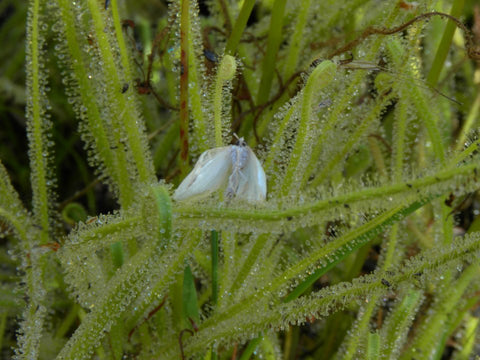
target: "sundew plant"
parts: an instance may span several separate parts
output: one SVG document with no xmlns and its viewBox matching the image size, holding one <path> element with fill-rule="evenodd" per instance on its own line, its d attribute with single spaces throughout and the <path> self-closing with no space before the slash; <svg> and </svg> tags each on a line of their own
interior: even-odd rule
<svg viewBox="0 0 480 360">
<path fill-rule="evenodd" d="M 480 102 L 480 4 L 473 0 L 347 0 L 206 0 L 139 1 L 98 0 L 0 1 L 0 228 L 1 232 L 0 357 L 7 359 L 394 359 L 473 359 L 480 355 L 479 334 L 480 171 L 478 130 Z M 232 145 L 242 136 L 258 158 L 267 176 L 266 201 L 248 202 L 240 196 L 227 199 L 224 186 L 201 199 L 172 200 L 172 194 L 206 150 Z M 255 182 L 239 167 L 234 170 L 240 181 Z"/>
</svg>

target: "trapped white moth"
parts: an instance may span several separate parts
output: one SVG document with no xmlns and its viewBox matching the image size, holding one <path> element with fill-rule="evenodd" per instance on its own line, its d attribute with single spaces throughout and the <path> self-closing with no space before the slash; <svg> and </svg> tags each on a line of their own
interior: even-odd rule
<svg viewBox="0 0 480 360">
<path fill-rule="evenodd" d="M 208 150 L 201 154 L 193 169 L 182 182 L 173 194 L 173 199 L 177 201 L 192 200 L 197 200 L 206 197 L 217 190 L 226 186 L 224 196 L 228 201 L 234 197 L 251 202 L 260 202 L 265 200 L 266 196 L 266 176 L 261 164 L 252 150 L 246 143 L 243 138 L 239 138 L 236 145 L 231 145 Z"/>
</svg>

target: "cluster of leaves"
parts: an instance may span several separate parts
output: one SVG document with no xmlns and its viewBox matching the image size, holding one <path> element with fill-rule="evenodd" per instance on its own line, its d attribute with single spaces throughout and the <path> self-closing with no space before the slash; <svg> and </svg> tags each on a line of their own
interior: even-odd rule
<svg viewBox="0 0 480 360">
<path fill-rule="evenodd" d="M 432 359 L 468 359 L 475 356 L 478 335 L 480 207 L 477 197 L 479 160 L 476 130 L 480 105 L 479 68 L 480 11 L 469 1 L 426 0 L 420 1 L 283 1 L 176 0 L 163 4 L 110 0 L 30 0 L 27 4 L 6 0 L 0 3 L 1 74 L 2 109 L 0 199 L 2 279 L 0 318 L 0 352 L 21 359 L 219 358 Z M 220 193 L 198 202 L 173 203 L 169 196 L 203 151 L 230 143 L 233 132 L 244 137 L 263 163 L 268 183 L 267 202 L 252 205 L 239 200 L 223 201 Z M 28 140 L 28 160 L 22 147 L 25 128 Z"/>
</svg>

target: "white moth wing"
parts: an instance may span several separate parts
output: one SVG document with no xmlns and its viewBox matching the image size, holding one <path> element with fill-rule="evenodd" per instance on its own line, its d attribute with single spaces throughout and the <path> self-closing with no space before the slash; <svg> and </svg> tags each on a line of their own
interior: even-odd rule
<svg viewBox="0 0 480 360">
<path fill-rule="evenodd" d="M 232 163 L 232 171 L 229 177 L 228 181 L 228 185 L 225 192 L 225 196 L 228 201 L 235 196 L 238 192 L 240 178 L 244 175 L 240 171 L 245 167 L 248 160 L 249 152 L 246 146 L 232 145 L 230 148 L 231 159 Z"/>
<path fill-rule="evenodd" d="M 231 165 L 230 146 L 225 146 L 208 150 L 201 154 L 197 162 L 192 170 L 182 182 L 175 191 L 172 198 L 177 201 L 190 200 L 196 200 L 207 196 L 221 187 L 226 182 L 231 171 Z"/>
<path fill-rule="evenodd" d="M 258 202 L 265 201 L 266 197 L 266 177 L 262 165 L 252 150 L 248 146 L 244 148 L 248 151 L 248 155 L 246 163 L 244 167 L 238 171 L 238 188 L 236 196 L 249 202 Z"/>
</svg>

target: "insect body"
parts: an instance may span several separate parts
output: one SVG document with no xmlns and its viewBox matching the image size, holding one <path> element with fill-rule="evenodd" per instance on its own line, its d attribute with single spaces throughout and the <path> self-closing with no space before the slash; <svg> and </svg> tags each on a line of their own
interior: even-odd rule
<svg viewBox="0 0 480 360">
<path fill-rule="evenodd" d="M 191 200 L 197 200 L 207 196 L 219 189 L 226 186 L 225 197 L 228 200 L 234 197 L 251 202 L 265 201 L 266 195 L 266 177 L 263 169 L 259 161 L 253 152 L 247 145 L 245 141 L 241 137 L 238 141 L 237 145 L 233 145 L 211 149 L 204 152 L 200 157 L 192 170 L 183 181 L 176 190 L 173 196 L 174 200 L 178 201 Z"/>
</svg>

